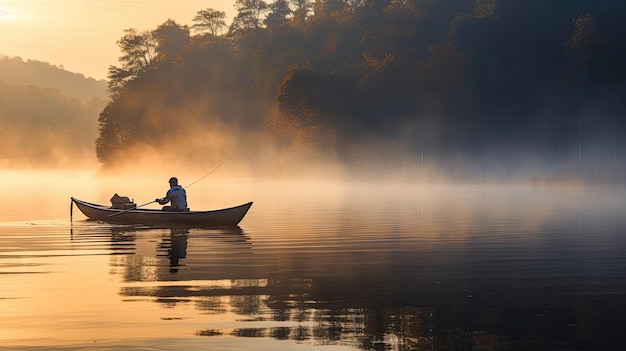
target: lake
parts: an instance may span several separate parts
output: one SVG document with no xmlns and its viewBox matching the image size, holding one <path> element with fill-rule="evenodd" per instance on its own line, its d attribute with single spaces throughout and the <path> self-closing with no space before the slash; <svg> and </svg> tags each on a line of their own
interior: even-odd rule
<svg viewBox="0 0 626 351">
<path fill-rule="evenodd" d="M 150 180 L 130 180 L 125 176 L 107 177 L 83 171 L 47 172 L 2 172 L 5 196 L 0 229 L 0 350 L 503 350 L 623 350 L 626 340 L 622 322 L 626 315 L 626 234 L 625 188 L 575 187 L 355 183 L 208 178 L 187 190 L 191 209 L 215 209 L 255 201 L 253 207 L 237 228 L 172 228 L 143 225 L 117 225 L 88 221 L 75 207 L 70 218 L 70 197 L 106 204 L 114 193 L 131 197 L 140 205 L 164 194 L 169 176 L 149 175 Z"/>
</svg>

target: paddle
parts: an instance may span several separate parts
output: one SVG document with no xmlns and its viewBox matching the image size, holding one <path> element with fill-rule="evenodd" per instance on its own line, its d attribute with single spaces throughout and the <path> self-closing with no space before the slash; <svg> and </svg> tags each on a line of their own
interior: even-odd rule
<svg viewBox="0 0 626 351">
<path fill-rule="evenodd" d="M 133 208 L 128 209 L 118 212 L 112 214 L 107 216 L 108 217 L 112 217 L 129 211 L 132 210 L 148 205 L 153 203 L 157 201 L 155 200 L 152 201 L 144 204 L 137 206 Z"/>
</svg>

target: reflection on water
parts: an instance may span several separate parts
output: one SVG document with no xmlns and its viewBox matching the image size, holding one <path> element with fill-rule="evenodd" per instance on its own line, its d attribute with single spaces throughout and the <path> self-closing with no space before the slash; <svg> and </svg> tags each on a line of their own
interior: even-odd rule
<svg viewBox="0 0 626 351">
<path fill-rule="evenodd" d="M 347 350 L 516 350 L 587 349 L 620 350 L 626 341 L 619 322 L 626 311 L 626 259 L 624 254 L 626 221 L 621 189 L 556 190 L 521 187 L 480 187 L 358 186 L 336 188 L 326 185 L 295 199 L 294 183 L 278 193 L 260 185 L 253 198 L 258 206 L 235 228 L 194 228 L 110 225 L 75 218 L 73 226 L 62 220 L 22 223 L 6 221 L 0 228 L 0 307 L 7 318 L 0 322 L 0 349 L 68 348 L 120 348 L 269 350 L 338 349 Z"/>
<path fill-rule="evenodd" d="M 180 260 L 186 258 L 187 252 L 187 245 L 189 230 L 185 229 L 170 229 L 170 234 L 169 241 L 164 240 L 161 246 L 161 249 L 166 251 L 170 261 L 170 273 L 178 272 L 178 267 L 181 266 Z"/>
</svg>

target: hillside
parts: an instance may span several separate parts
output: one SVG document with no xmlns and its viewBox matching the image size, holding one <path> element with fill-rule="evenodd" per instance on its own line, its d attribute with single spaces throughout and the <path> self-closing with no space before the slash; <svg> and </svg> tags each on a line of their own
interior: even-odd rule
<svg viewBox="0 0 626 351">
<path fill-rule="evenodd" d="M 95 162 L 94 142 L 98 132 L 98 116 L 106 104 L 106 83 L 85 77 L 39 61 L 25 61 L 20 58 L 0 57 L 0 138 L 3 142 L 3 147 L 0 153 L 0 168 L 48 168 L 52 167 L 73 168 L 91 167 Z"/>
<path fill-rule="evenodd" d="M 6 85 L 13 85 L 26 86 L 30 85 L 42 88 L 54 88 L 64 95 L 73 97 L 84 103 L 94 98 L 102 100 L 106 100 L 106 81 L 102 80 L 99 81 L 92 78 L 86 78 L 83 74 L 70 72 L 58 67 L 45 62 L 30 60 L 24 60 L 19 57 L 0 56 L 0 78 Z"/>
</svg>

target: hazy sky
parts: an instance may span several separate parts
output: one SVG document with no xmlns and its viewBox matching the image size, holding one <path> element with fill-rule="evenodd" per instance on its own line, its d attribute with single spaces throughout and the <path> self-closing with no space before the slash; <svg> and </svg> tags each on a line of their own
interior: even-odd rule
<svg viewBox="0 0 626 351">
<path fill-rule="evenodd" d="M 119 50 L 115 42 L 123 36 L 123 30 L 132 27 L 141 30 L 152 30 L 170 18 L 182 25 L 191 25 L 193 18 L 198 10 L 210 8 L 226 12 L 228 17 L 227 24 L 234 14 L 234 0 L 0 0 L 0 55 L 19 56 L 23 58 L 48 62 L 74 72 L 82 73 L 86 76 L 101 79 L 105 78 L 109 65 L 118 65 Z"/>
</svg>

